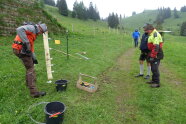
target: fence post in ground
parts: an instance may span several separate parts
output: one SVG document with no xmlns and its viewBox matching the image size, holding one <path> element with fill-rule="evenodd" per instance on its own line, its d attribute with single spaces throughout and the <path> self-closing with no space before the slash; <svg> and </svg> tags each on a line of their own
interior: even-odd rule
<svg viewBox="0 0 186 124">
<path fill-rule="evenodd" d="M 53 79 L 51 67 L 52 65 L 51 66 L 51 61 L 49 49 L 48 36 L 48 32 L 46 32 L 44 33 L 43 34 L 44 48 L 45 52 L 45 56 L 46 64 L 47 72 L 48 80 L 49 80 Z"/>
</svg>

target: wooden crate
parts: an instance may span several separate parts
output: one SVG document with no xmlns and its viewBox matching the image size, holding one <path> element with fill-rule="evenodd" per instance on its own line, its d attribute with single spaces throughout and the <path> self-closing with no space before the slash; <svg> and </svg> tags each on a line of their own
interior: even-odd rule
<svg viewBox="0 0 186 124">
<path fill-rule="evenodd" d="M 76 85 L 78 89 L 79 88 L 80 89 L 91 93 L 96 92 L 96 91 L 98 88 L 97 82 L 97 78 L 95 77 L 90 76 L 85 74 L 80 73 L 79 76 L 79 78 Z M 94 80 L 93 83 L 90 83 L 89 81 L 89 86 L 85 86 L 80 84 L 83 82 L 84 82 L 83 77 L 87 77 L 93 79 Z"/>
</svg>

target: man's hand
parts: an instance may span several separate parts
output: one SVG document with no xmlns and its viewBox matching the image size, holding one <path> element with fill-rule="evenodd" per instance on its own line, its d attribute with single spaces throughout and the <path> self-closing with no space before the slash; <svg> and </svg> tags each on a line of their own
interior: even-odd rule
<svg viewBox="0 0 186 124">
<path fill-rule="evenodd" d="M 33 60 L 34 65 L 35 64 L 38 64 L 38 62 L 36 58 L 35 60 Z"/>
<path fill-rule="evenodd" d="M 150 57 L 149 60 L 149 62 L 155 62 L 156 60 L 156 58 L 154 58 Z"/>
<path fill-rule="evenodd" d="M 36 58 L 35 53 L 32 53 L 32 59 L 34 64 L 38 64 L 38 62 Z"/>
</svg>

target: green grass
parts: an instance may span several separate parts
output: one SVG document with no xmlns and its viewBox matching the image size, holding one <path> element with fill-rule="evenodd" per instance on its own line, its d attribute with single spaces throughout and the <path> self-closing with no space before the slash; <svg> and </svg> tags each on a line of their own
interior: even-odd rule
<svg viewBox="0 0 186 124">
<path fill-rule="evenodd" d="M 160 71 L 161 75 L 161 88 L 157 89 L 155 89 L 147 88 L 146 84 L 144 84 L 144 80 L 142 81 L 135 80 L 135 81 L 137 85 L 134 86 L 138 95 L 137 96 L 135 100 L 134 98 L 134 105 L 137 106 L 138 110 L 136 117 L 143 123 L 162 124 L 166 124 L 170 123 L 175 124 L 179 123 L 182 124 L 186 123 L 185 114 L 184 114 L 186 111 L 185 107 L 184 107 L 186 103 L 184 99 L 185 99 L 185 97 L 183 89 L 185 89 L 185 83 L 183 82 L 180 87 L 175 85 L 177 84 L 172 84 L 171 77 L 169 77 L 168 73 L 166 73 L 165 74 L 163 70 Z M 160 67 L 166 65 L 168 69 L 170 72 L 169 73 L 173 73 L 176 78 L 173 80 L 179 80 L 180 76 L 180 74 L 185 75 L 184 70 L 181 70 L 184 72 L 180 73 L 177 73 L 178 67 L 182 66 L 180 65 L 182 64 L 176 63 L 177 59 L 179 62 L 182 58 L 172 59 L 168 59 L 171 57 L 171 53 L 167 53 L 168 49 L 170 50 L 169 52 L 174 49 L 169 48 L 167 47 L 171 45 L 167 43 L 168 44 L 164 44 L 165 58 L 162 62 L 163 64 L 160 65 Z M 166 64 L 171 61 L 174 63 L 174 67 L 177 67 L 177 69 L 172 69 L 173 65 Z M 185 78 L 182 77 L 183 81 Z"/>
<path fill-rule="evenodd" d="M 186 78 L 185 67 L 185 59 L 184 57 L 186 49 L 185 44 L 186 37 L 178 37 L 169 35 L 165 35 L 165 40 L 164 47 L 165 57 L 161 64 L 165 68 L 161 72 L 161 88 L 157 89 L 152 89 L 146 84 L 144 84 L 145 80 L 134 78 L 134 75 L 138 73 L 139 69 L 138 64 L 139 50 L 136 50 L 125 58 L 122 58 L 123 62 L 118 65 L 117 58 L 132 47 L 131 42 L 131 36 L 113 30 L 109 30 L 106 23 L 102 22 L 95 22 L 90 20 L 86 21 L 82 21 L 68 17 L 64 17 L 59 15 L 56 8 L 52 7 L 44 8 L 57 19 L 59 23 L 70 31 L 69 36 L 69 50 L 70 54 L 76 56 L 75 53 L 80 52 L 86 52 L 85 56 L 91 59 L 89 60 L 83 60 L 72 57 L 68 60 L 62 53 L 51 50 L 52 64 L 55 64 L 51 69 L 55 71 L 53 74 L 54 79 L 52 84 L 47 84 L 47 78 L 43 43 L 41 35 L 35 42 L 35 50 L 39 63 L 39 64 L 35 66 L 37 77 L 37 88 L 42 91 L 47 91 L 47 95 L 38 99 L 34 99 L 30 97 L 29 92 L 25 85 L 25 70 L 19 59 L 12 53 L 11 45 L 14 36 L 8 37 L 0 37 L 1 60 L 0 58 L 0 76 L 0 124 L 34 124 L 27 115 L 28 108 L 33 104 L 41 102 L 46 102 L 59 101 L 64 103 L 66 107 L 64 123 L 67 124 L 148 124 L 186 124 L 185 114 L 186 112 L 185 103 L 185 82 Z M 89 93 L 76 88 L 76 83 L 80 72 L 93 76 L 98 78 L 99 90 L 94 93 Z M 49 41 L 50 47 L 59 50 L 66 51 L 66 38 L 65 34 L 54 35 L 50 33 L 49 37 L 53 39 Z M 44 122 L 45 115 L 43 110 L 45 105 L 40 105 L 31 110 L 31 115 L 38 121 Z M 55 86 L 54 82 L 60 79 L 65 79 L 69 81 L 67 89 L 65 92 L 56 92 Z M 54 42 L 55 39 L 61 40 L 61 44 L 57 46 Z M 173 80 L 183 82 L 177 86 Z M 75 27 L 72 33 L 72 25 Z M 172 78 L 170 74 L 175 75 Z"/>
<path fill-rule="evenodd" d="M 186 104 L 185 97 L 185 71 L 183 66 L 181 74 L 178 70 L 182 67 L 182 64 L 176 63 L 176 61 L 181 61 L 182 58 L 173 59 L 169 59 L 173 53 L 168 53 L 167 51 L 171 52 L 174 50 L 174 52 L 179 52 L 179 49 L 174 49 L 168 47 L 170 43 L 165 43 L 164 45 L 165 57 L 160 66 L 167 66 L 160 71 L 161 75 L 161 88 L 155 89 L 150 88 L 148 84 L 145 84 L 146 80 L 139 78 L 133 78 L 139 71 L 139 67 L 137 59 L 139 55 L 139 50 L 136 50 L 135 54 L 131 58 L 131 63 L 127 63 L 129 70 L 122 69 L 121 67 L 116 71 L 112 71 L 108 74 L 113 82 L 114 81 L 113 85 L 117 85 L 115 86 L 123 88 L 119 91 L 114 91 L 120 95 L 122 94 L 119 109 L 124 110 L 117 116 L 121 123 L 132 124 L 170 124 L 168 123 L 175 124 L 182 124 L 186 123 L 185 115 L 186 111 L 185 104 Z M 175 81 L 179 81 L 181 79 L 183 82 L 180 84 L 176 86 Z M 180 45 L 174 47 L 178 48 L 184 44 L 180 44 Z M 172 40 L 177 38 L 170 36 Z M 170 73 L 174 75 L 174 77 L 170 77 Z M 171 44 L 179 44 L 179 41 L 176 43 Z M 171 60 L 172 64 L 168 63 Z M 168 38 L 166 42 L 169 42 Z"/>
<path fill-rule="evenodd" d="M 69 53 L 75 56 L 75 53 L 84 51 L 88 54 L 84 55 L 90 58 L 90 60 L 81 60 L 71 57 L 68 61 L 65 56 L 59 52 L 51 50 L 52 64 L 55 64 L 51 69 L 55 71 L 53 74 L 53 83 L 57 80 L 61 79 L 65 79 L 69 80 L 68 88 L 66 92 L 58 93 L 56 92 L 54 84 L 47 84 L 47 79 L 45 63 L 44 51 L 43 46 L 42 37 L 39 37 L 35 42 L 35 52 L 39 62 L 35 67 L 37 75 L 37 85 L 38 89 L 43 91 L 47 91 L 47 96 L 39 99 L 33 99 L 29 96 L 29 92 L 25 86 L 25 70 L 18 58 L 14 56 L 12 52 L 11 45 L 13 38 L 3 37 L 0 38 L 2 43 L 0 48 L 3 50 L 0 62 L 2 63 L 0 70 L 4 70 L 0 72 L 1 85 L 0 83 L 2 89 L 0 95 L 1 98 L 0 115 L 1 124 L 12 123 L 19 124 L 23 123 L 32 124 L 32 122 L 27 115 L 27 110 L 29 106 L 35 103 L 46 101 L 46 102 L 55 101 L 60 101 L 65 103 L 67 107 L 67 111 L 65 113 L 65 122 L 70 124 L 75 123 L 106 123 L 113 122 L 117 123 L 119 121 L 114 119 L 113 114 L 108 114 L 113 108 L 109 107 L 114 104 L 114 97 L 110 94 L 112 91 L 112 87 L 106 85 L 102 90 L 98 91 L 98 94 L 91 94 L 80 90 L 76 88 L 76 83 L 80 72 L 97 77 L 104 71 L 108 68 L 113 65 L 116 59 L 120 54 L 128 49 L 131 43 L 129 36 L 122 36 L 120 33 L 109 31 L 105 23 L 101 22 L 96 23 L 92 21 L 88 21 L 88 22 L 76 20 L 69 18 L 59 17 L 58 22 L 65 26 L 70 30 L 70 22 L 74 22 L 75 32 L 69 35 Z M 54 35 L 50 34 L 51 39 L 50 42 L 50 47 L 59 50 L 66 51 L 66 39 L 64 34 L 60 35 Z M 37 109 L 34 109 L 32 113 L 33 117 L 40 121 L 44 121 L 44 114 L 42 106 Z M 54 39 L 58 39 L 62 41 L 62 44 L 58 45 L 54 44 Z M 97 26 L 93 29 L 92 25 Z"/>
<path fill-rule="evenodd" d="M 166 60 L 165 61 L 168 66 L 175 72 L 180 75 L 183 79 L 186 79 L 186 73 L 184 73 L 185 71 L 186 65 L 185 56 L 186 52 L 185 50 L 186 46 L 186 42 L 185 41 L 186 37 L 176 36 L 167 35 L 166 38 L 167 38 L 164 45 L 164 48 Z"/>
</svg>

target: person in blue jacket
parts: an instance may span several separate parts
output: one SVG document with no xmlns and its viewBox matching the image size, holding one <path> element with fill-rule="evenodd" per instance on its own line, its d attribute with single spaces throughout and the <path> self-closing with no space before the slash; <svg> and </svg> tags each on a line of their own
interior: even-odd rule
<svg viewBox="0 0 186 124">
<path fill-rule="evenodd" d="M 134 40 L 134 46 L 137 47 L 138 47 L 138 40 L 140 37 L 140 32 L 138 32 L 138 29 L 134 29 L 136 30 L 132 33 L 132 36 Z"/>
</svg>

